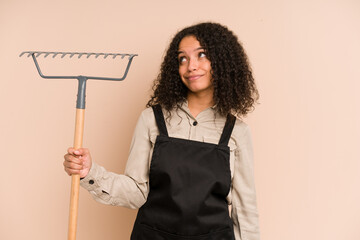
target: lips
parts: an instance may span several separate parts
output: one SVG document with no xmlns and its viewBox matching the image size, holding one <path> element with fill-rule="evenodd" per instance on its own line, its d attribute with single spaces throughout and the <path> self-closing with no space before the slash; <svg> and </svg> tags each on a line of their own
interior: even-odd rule
<svg viewBox="0 0 360 240">
<path fill-rule="evenodd" d="M 188 81 L 193 81 L 198 79 L 203 76 L 201 75 L 190 75 L 192 76 L 187 76 L 186 79 L 190 80 Z"/>
</svg>

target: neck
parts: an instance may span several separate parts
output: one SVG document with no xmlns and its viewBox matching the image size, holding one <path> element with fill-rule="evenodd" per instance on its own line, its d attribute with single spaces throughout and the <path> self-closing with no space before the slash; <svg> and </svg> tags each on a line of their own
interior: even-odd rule
<svg viewBox="0 0 360 240">
<path fill-rule="evenodd" d="M 194 94 L 189 92 L 187 97 L 188 103 L 188 107 L 192 115 L 195 117 L 202 111 L 214 105 L 213 96 L 212 94 Z"/>
</svg>

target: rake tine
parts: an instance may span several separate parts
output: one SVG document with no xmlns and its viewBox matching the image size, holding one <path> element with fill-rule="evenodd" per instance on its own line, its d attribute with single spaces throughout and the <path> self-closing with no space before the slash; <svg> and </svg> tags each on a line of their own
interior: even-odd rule
<svg viewBox="0 0 360 240">
<path fill-rule="evenodd" d="M 83 52 L 58 52 L 36 51 L 25 51 L 20 53 L 19 57 L 26 55 L 28 57 L 32 56 L 34 62 L 38 71 L 39 75 L 44 78 L 55 79 L 76 79 L 80 80 L 80 78 L 87 80 L 89 79 L 98 80 L 106 80 L 121 81 L 125 79 L 127 75 L 130 66 L 134 56 L 138 56 L 137 54 L 119 53 L 105 53 Z M 61 55 L 61 59 L 67 56 L 67 54 L 71 58 L 77 54 L 79 59 L 83 56 L 86 56 L 86 58 L 90 58 L 93 54 L 97 59 L 99 56 L 103 56 L 104 60 L 110 56 L 110 58 L 115 59 L 119 56 L 122 60 L 123 59 L 128 56 L 128 63 L 124 73 L 122 77 L 112 78 L 114 77 L 103 77 L 85 76 L 79 75 L 81 76 L 47 76 L 42 74 L 40 67 L 36 58 L 42 56 L 45 58 L 49 56 L 54 58 L 58 55 Z"/>
</svg>

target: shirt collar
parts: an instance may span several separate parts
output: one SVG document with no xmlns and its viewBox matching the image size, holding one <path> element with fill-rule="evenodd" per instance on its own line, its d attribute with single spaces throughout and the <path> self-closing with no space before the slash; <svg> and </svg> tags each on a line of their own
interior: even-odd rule
<svg viewBox="0 0 360 240">
<path fill-rule="evenodd" d="M 178 105 L 180 109 L 187 113 L 189 116 L 193 118 L 193 117 L 189 109 L 188 105 L 188 101 L 186 99 L 184 102 Z M 203 110 L 202 112 L 207 111 L 209 109 L 211 109 L 214 113 L 216 110 L 216 104 L 208 108 Z"/>
</svg>

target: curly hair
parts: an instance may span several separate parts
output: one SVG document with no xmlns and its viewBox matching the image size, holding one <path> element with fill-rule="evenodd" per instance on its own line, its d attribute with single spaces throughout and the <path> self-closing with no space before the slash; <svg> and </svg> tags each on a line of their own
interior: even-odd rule
<svg viewBox="0 0 360 240">
<path fill-rule="evenodd" d="M 174 108 L 176 108 L 187 99 L 188 89 L 181 80 L 179 73 L 178 48 L 181 41 L 184 37 L 190 36 L 194 36 L 205 50 L 207 57 L 211 63 L 212 73 L 212 82 L 214 89 L 213 99 L 216 111 L 224 116 L 230 113 L 240 116 L 246 116 L 247 113 L 253 110 L 255 104 L 259 98 L 259 94 L 256 87 L 249 61 L 244 49 L 238 39 L 228 28 L 217 23 L 205 22 L 188 27 L 177 33 L 172 40 L 161 65 L 160 72 L 153 84 L 153 94 L 147 104 L 148 107 L 159 104 L 169 112 Z"/>
</svg>

